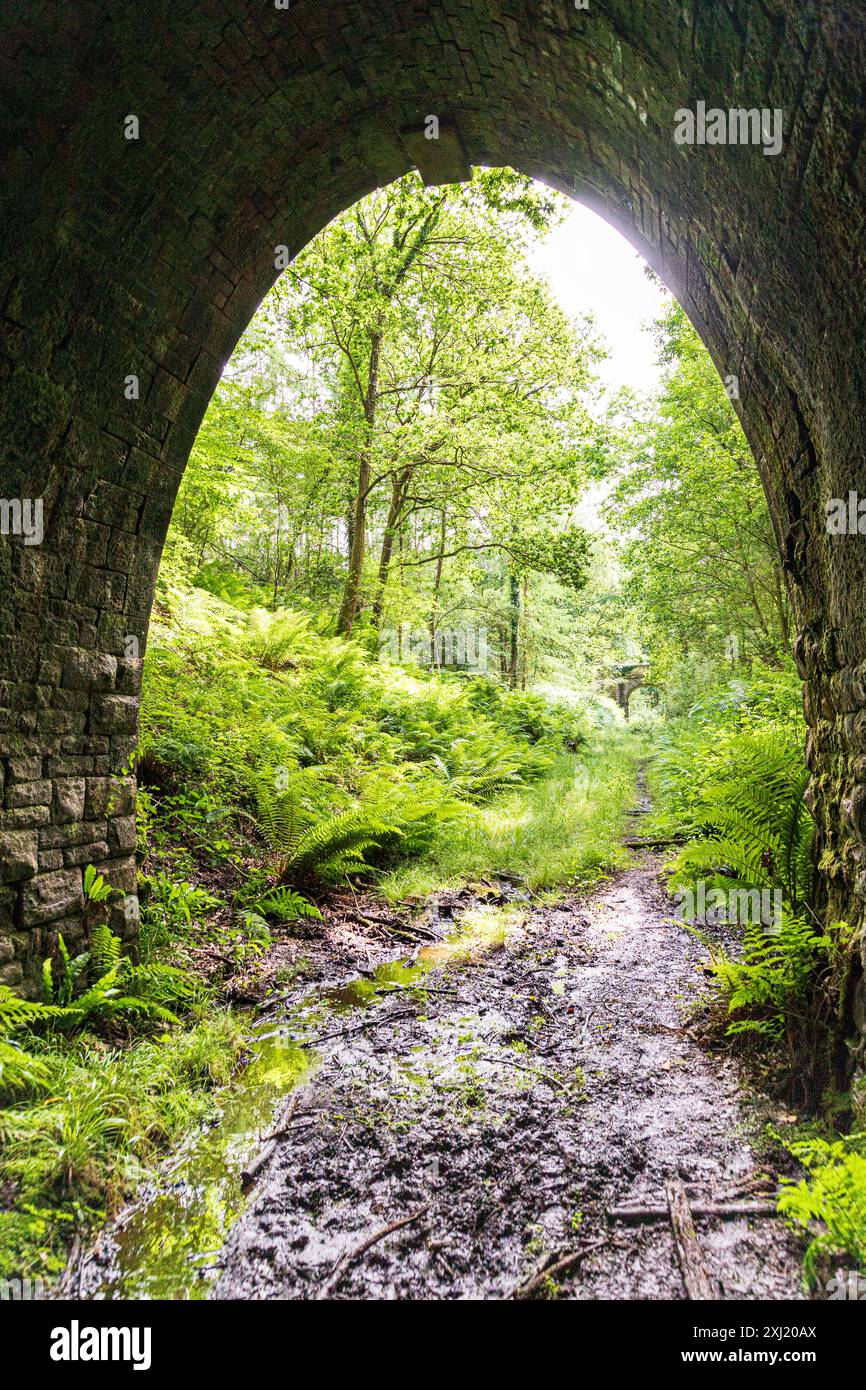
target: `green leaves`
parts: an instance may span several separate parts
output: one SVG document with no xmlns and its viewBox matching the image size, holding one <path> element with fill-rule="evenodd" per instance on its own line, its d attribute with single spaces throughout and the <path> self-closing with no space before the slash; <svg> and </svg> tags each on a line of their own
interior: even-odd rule
<svg viewBox="0 0 866 1390">
<path fill-rule="evenodd" d="M 804 796 L 809 777 L 800 750 L 785 732 L 769 726 L 727 737 L 722 758 L 692 774 L 700 778 L 700 791 L 692 812 L 693 820 L 704 827 L 704 834 L 681 851 L 669 868 L 674 885 L 694 883 L 703 875 L 724 873 L 743 886 L 781 888 L 792 911 L 796 913 L 808 897 L 812 871 L 810 850 L 813 826 Z"/>
<path fill-rule="evenodd" d="M 113 891 L 110 885 L 106 883 L 102 875 L 97 872 L 93 865 L 88 864 L 85 869 L 83 877 L 83 886 L 84 894 L 91 903 L 100 903 L 109 899 Z"/>
<path fill-rule="evenodd" d="M 511 542 L 512 553 L 524 567 L 552 575 L 564 585 L 576 591 L 582 590 L 588 583 L 588 568 L 592 545 L 591 537 L 582 527 L 570 526 L 557 531 L 528 536 L 522 535 Z"/>
<path fill-rule="evenodd" d="M 46 1083 L 46 1069 L 43 1061 L 38 1057 L 28 1054 L 22 1042 L 14 1039 L 13 1034 L 45 1021 L 54 1015 L 55 1011 L 45 1005 L 25 1000 L 14 994 L 8 986 L 0 985 L 0 1095 L 37 1088 Z"/>
<path fill-rule="evenodd" d="M 317 907 L 301 894 L 287 887 L 274 888 L 255 903 L 255 910 L 264 916 L 273 918 L 283 923 L 288 923 L 306 919 L 322 920 L 322 915 Z"/>
<path fill-rule="evenodd" d="M 609 440 L 610 452 L 619 454 L 619 483 L 605 511 L 620 538 L 623 557 L 630 572 L 626 593 L 640 614 L 652 647 L 655 673 L 662 679 L 693 651 L 720 673 L 729 657 L 730 637 L 736 637 L 738 660 L 744 664 L 754 657 L 779 668 L 787 654 L 790 617 L 777 546 L 757 467 L 716 369 L 682 310 L 674 304 L 658 325 L 662 359 L 669 365 L 664 383 L 656 398 L 644 403 L 629 398 L 614 403 Z"/>
<path fill-rule="evenodd" d="M 866 1135 L 856 1133 L 835 1141 L 812 1139 L 805 1141 L 786 1142 L 786 1148 L 807 1170 L 808 1178 L 796 1184 L 788 1180 L 778 1200 L 778 1209 L 796 1227 L 813 1231 L 818 1227 L 820 1234 L 813 1235 L 806 1252 L 804 1263 L 808 1283 L 814 1287 L 818 1280 L 821 1259 L 828 1256 L 849 1255 L 862 1270 L 866 1269 Z M 840 1296 L 844 1297 L 845 1270 L 835 1276 L 837 1287 L 841 1281 Z"/>
</svg>

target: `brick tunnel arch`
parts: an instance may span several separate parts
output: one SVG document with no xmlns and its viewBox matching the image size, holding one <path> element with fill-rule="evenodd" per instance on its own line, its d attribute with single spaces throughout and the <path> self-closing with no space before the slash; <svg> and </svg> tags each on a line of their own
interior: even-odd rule
<svg viewBox="0 0 866 1390">
<path fill-rule="evenodd" d="M 128 896 L 115 924 L 136 933 L 132 755 L 136 740 L 139 680 L 155 575 L 177 488 L 202 416 L 234 345 L 276 276 L 275 247 L 295 253 L 333 217 L 366 193 L 419 165 L 431 179 L 460 177 L 469 164 L 512 165 L 584 200 L 622 231 L 679 297 L 723 375 L 738 377 L 740 415 L 764 481 L 796 614 L 824 902 L 862 924 L 866 897 L 866 637 L 862 616 L 866 553 L 862 537 L 827 537 L 825 500 L 866 489 L 863 237 L 866 208 L 866 15 L 860 0 L 654 0 L 593 0 L 582 10 L 567 0 L 307 0 L 277 9 L 282 0 L 152 0 L 118 8 L 93 0 L 59 11 L 46 0 L 8 0 L 0 25 L 4 123 L 2 295 L 2 489 L 6 502 L 42 500 L 44 534 L 0 536 L 0 981 L 28 989 L 60 929 L 73 944 L 83 933 L 81 867 L 92 861 Z M 784 147 L 773 157 L 756 146 L 680 146 L 672 139 L 676 109 L 706 105 L 778 108 L 784 113 Z M 439 142 L 424 139 L 429 114 L 440 118 Z"/>
</svg>

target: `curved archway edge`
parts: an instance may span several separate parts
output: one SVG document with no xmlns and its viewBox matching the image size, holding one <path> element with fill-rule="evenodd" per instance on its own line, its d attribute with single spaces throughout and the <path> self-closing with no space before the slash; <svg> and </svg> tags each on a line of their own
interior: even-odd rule
<svg viewBox="0 0 866 1390">
<path fill-rule="evenodd" d="M 829 537 L 824 523 L 826 500 L 866 492 L 862 444 L 866 434 L 864 226 L 866 215 L 866 14 L 860 4 L 797 0 L 704 4 L 664 0 L 593 0 L 586 11 L 561 0 L 300 0 L 285 10 L 251 0 L 153 0 L 120 10 L 89 0 L 61 14 L 45 0 L 9 0 L 0 23 L 4 118 L 1 405 L 4 499 L 42 499 L 44 536 L 38 545 L 15 533 L 0 537 L 0 791 L 0 980 L 27 989 L 60 929 L 72 944 L 84 933 L 80 867 L 93 861 L 127 894 L 122 930 L 135 936 L 134 783 L 127 770 L 136 739 L 140 670 L 156 571 L 177 488 L 203 413 L 231 350 L 275 277 L 275 247 L 295 252 L 346 205 L 412 167 L 426 116 L 437 113 L 472 164 L 510 164 L 580 198 L 624 232 L 682 301 L 723 374 L 738 377 L 740 414 L 764 481 L 796 616 L 824 904 L 862 927 L 866 910 L 866 631 L 862 619 L 866 548 L 862 537 Z M 785 136 L 778 156 L 747 145 L 679 146 L 673 138 L 675 112 L 703 100 L 708 106 L 781 109 Z"/>
</svg>

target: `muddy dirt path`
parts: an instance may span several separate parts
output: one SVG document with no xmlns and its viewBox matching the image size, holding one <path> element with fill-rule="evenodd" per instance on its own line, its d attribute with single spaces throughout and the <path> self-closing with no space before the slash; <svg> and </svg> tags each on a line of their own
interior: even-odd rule
<svg viewBox="0 0 866 1390">
<path fill-rule="evenodd" d="M 644 853 L 633 866 L 588 895 L 544 907 L 512 881 L 438 893 L 418 916 L 394 919 L 377 901 L 348 894 L 314 940 L 283 944 L 284 964 L 309 951 L 305 968 L 258 1013 L 253 1063 L 230 1091 L 220 1122 L 193 1137 L 66 1276 L 59 1296 L 257 1299 L 435 1299 L 523 1297 L 683 1299 L 686 1294 L 668 1217 L 636 1223 L 610 1218 L 611 1209 L 625 1205 L 665 1207 L 664 1181 L 679 1174 L 694 1206 L 760 1198 L 760 1135 L 766 1114 L 740 1085 L 732 1063 L 699 1047 L 684 1025 L 705 984 L 703 949 L 671 918 L 658 855 Z M 802 1298 L 800 1246 L 777 1217 L 695 1218 L 705 1263 L 722 1299 Z M 552 1276 L 545 1269 L 576 1253 L 580 1259 Z M 242 1177 L 256 1154 L 261 1158 L 252 1181 Z"/>
<path fill-rule="evenodd" d="M 634 1225 L 608 1221 L 607 1209 L 625 1203 L 662 1204 L 664 1179 L 679 1173 L 694 1204 L 735 1196 L 761 1166 L 754 1142 L 757 1125 L 730 1063 L 707 1054 L 682 1030 L 685 1011 L 703 985 L 701 948 L 667 917 L 671 907 L 659 881 L 659 860 L 650 854 L 586 900 L 550 907 L 501 903 L 468 912 L 462 954 L 424 975 L 424 989 L 332 993 L 329 1002 L 341 1008 L 320 1031 L 321 1066 L 298 1094 L 297 1106 L 219 1260 L 222 1273 L 211 1295 L 218 1298 L 502 1298 L 551 1261 L 585 1247 L 581 1260 L 537 1292 L 577 1299 L 683 1299 L 686 1293 L 667 1220 Z M 706 1263 L 723 1299 L 801 1297 L 799 1247 L 776 1218 L 706 1219 L 696 1221 Z M 367 1240 L 408 1217 L 409 1221 L 362 1250 Z"/>
</svg>

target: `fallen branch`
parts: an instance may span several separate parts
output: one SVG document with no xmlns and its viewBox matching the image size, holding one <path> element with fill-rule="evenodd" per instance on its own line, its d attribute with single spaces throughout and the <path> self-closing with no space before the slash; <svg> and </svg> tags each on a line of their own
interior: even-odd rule
<svg viewBox="0 0 866 1390">
<path fill-rule="evenodd" d="M 529 1279 L 513 1288 L 507 1296 L 508 1299 L 522 1299 L 528 1297 L 544 1284 L 546 1280 L 570 1268 L 591 1251 L 607 1244 L 606 1240 L 602 1238 L 585 1244 L 577 1250 L 564 1257 L 558 1259 L 554 1256 L 549 1256 Z"/>
<path fill-rule="evenodd" d="M 691 1204 L 692 1216 L 730 1218 L 756 1216 L 777 1216 L 777 1208 L 773 1202 L 733 1202 L 721 1203 Z M 666 1206 L 649 1206 L 626 1206 L 610 1208 L 607 1213 L 610 1220 L 629 1221 L 639 1221 L 668 1218 L 670 1209 Z"/>
<path fill-rule="evenodd" d="M 687 837 L 683 835 L 661 836 L 640 836 L 631 835 L 623 837 L 622 843 L 627 848 L 659 848 L 685 844 Z"/>
<path fill-rule="evenodd" d="M 389 1014 L 383 1018 L 371 1020 L 354 1027 L 335 1031 L 316 1037 L 310 1045 L 318 1047 L 323 1042 L 350 1035 L 405 1018 L 416 1017 L 413 1010 L 404 1010 Z"/>
<path fill-rule="evenodd" d="M 405 921 L 401 919 L 386 917 L 371 917 L 356 910 L 345 914 L 347 918 L 373 929 L 383 929 L 393 935 L 410 938 L 421 938 L 435 943 L 439 939 L 435 933 L 417 924 Z"/>
<path fill-rule="evenodd" d="M 386 991 L 413 990 L 422 991 L 433 994 L 456 995 L 460 992 L 456 988 L 431 986 L 426 985 L 422 982 L 412 982 L 408 983 L 383 981 L 376 987 L 378 992 Z"/>
<path fill-rule="evenodd" d="M 684 1282 L 689 1299 L 696 1301 L 714 1301 L 718 1295 L 704 1263 L 701 1248 L 697 1237 L 687 1194 L 683 1182 L 679 1177 L 667 1179 L 665 1186 L 673 1234 Z"/>
<path fill-rule="evenodd" d="M 195 945 L 189 949 L 195 953 L 204 954 L 212 957 L 220 961 L 233 969 L 237 969 L 239 965 L 238 960 L 234 957 L 229 956 L 215 948 L 203 945 Z"/>
<path fill-rule="evenodd" d="M 483 1059 L 493 1063 L 514 1067 L 516 1069 L 538 1077 L 553 1087 L 567 1093 L 568 1086 L 553 1075 L 537 1068 L 527 1066 L 508 1058 L 495 1056 L 488 1054 L 479 1054 Z"/>
<path fill-rule="evenodd" d="M 276 1147 L 276 1140 L 286 1133 L 292 1121 L 299 1099 L 299 1093 L 295 1093 L 291 1098 L 278 1121 L 277 1126 L 267 1138 L 267 1141 L 250 1162 L 244 1168 L 241 1173 L 241 1186 L 244 1196 L 250 1192 L 270 1159 Z"/>
<path fill-rule="evenodd" d="M 417 1220 L 429 1210 L 431 1204 L 427 1202 L 407 1216 L 390 1223 L 375 1232 L 351 1250 L 345 1253 L 336 1263 L 327 1279 L 317 1292 L 316 1298 L 321 1300 L 329 1297 L 339 1284 L 349 1266 L 374 1245 L 391 1234 Z"/>
</svg>

